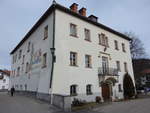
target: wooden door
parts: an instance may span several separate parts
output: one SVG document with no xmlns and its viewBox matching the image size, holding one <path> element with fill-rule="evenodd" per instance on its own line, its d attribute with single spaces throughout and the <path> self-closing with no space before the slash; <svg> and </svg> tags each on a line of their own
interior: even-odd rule
<svg viewBox="0 0 150 113">
<path fill-rule="evenodd" d="M 110 100 L 110 88 L 108 84 L 103 84 L 102 87 L 102 94 L 104 101 L 109 100 Z"/>
</svg>

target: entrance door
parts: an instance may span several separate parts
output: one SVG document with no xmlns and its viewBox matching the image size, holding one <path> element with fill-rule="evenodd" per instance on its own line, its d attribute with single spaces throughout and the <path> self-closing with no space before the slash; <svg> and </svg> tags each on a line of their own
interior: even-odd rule
<svg viewBox="0 0 150 113">
<path fill-rule="evenodd" d="M 107 74 L 108 70 L 108 58 L 106 57 L 102 57 L 102 66 L 103 74 Z"/>
<path fill-rule="evenodd" d="M 110 89 L 109 84 L 103 84 L 102 87 L 102 96 L 104 100 L 105 101 L 110 100 Z"/>
</svg>

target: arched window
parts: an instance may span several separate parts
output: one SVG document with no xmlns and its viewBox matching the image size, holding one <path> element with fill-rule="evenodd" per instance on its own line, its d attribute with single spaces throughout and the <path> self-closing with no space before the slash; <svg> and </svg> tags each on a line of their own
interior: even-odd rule
<svg viewBox="0 0 150 113">
<path fill-rule="evenodd" d="M 70 95 L 75 96 L 77 95 L 77 85 L 71 85 L 70 88 Z"/>
<path fill-rule="evenodd" d="M 90 84 L 86 85 L 86 93 L 87 95 L 91 95 L 92 93 L 92 86 L 93 85 Z"/>
</svg>

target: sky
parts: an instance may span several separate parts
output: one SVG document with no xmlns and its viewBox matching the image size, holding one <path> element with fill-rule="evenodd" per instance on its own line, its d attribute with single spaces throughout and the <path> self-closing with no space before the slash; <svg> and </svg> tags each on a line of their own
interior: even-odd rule
<svg viewBox="0 0 150 113">
<path fill-rule="evenodd" d="M 130 32 L 130 31 L 135 33 L 143 43 L 147 53 L 150 57 L 150 49 L 149 47 L 150 39 L 149 35 L 150 31 L 150 0 L 56 0 L 56 2 L 67 7 L 68 7 L 74 2 L 78 4 L 79 8 L 83 7 L 87 8 L 87 15 L 91 15 L 91 14 L 95 15 L 99 18 L 99 22 L 116 30 L 120 32 Z M 0 0 L 0 69 L 11 69 L 11 61 L 10 54 L 9 54 L 14 47 L 18 44 L 25 35 L 31 28 L 42 15 L 50 6 L 52 4 L 52 0 Z"/>
</svg>

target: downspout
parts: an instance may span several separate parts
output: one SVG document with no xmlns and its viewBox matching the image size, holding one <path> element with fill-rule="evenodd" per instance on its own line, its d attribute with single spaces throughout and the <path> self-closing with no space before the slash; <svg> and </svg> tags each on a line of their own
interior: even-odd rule
<svg viewBox="0 0 150 113">
<path fill-rule="evenodd" d="M 53 9 L 54 7 L 53 16 L 53 35 L 52 48 L 55 48 L 55 8 L 56 2 L 53 2 Z M 55 60 L 54 62 L 55 58 L 55 50 L 53 55 L 52 53 L 52 65 L 51 70 L 50 83 L 49 88 L 51 89 L 51 93 L 52 91 L 53 76 L 54 66 Z M 51 105 L 52 103 L 52 93 L 51 94 Z"/>
</svg>

